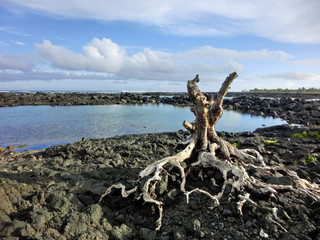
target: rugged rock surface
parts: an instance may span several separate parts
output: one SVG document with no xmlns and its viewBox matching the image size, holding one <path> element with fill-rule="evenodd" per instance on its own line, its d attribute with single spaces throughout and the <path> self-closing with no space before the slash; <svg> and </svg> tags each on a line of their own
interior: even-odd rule
<svg viewBox="0 0 320 240">
<path fill-rule="evenodd" d="M 286 97 L 279 99 L 270 99 L 264 98 L 243 96 L 231 99 L 226 99 L 224 102 L 224 108 L 231 110 L 242 111 L 240 112 L 249 113 L 255 115 L 267 116 L 271 116 L 275 118 L 281 118 L 285 120 L 289 123 L 301 124 L 308 125 L 320 125 L 320 100 L 316 101 L 307 101 L 303 99 L 294 99 Z"/>
<path fill-rule="evenodd" d="M 213 209 L 211 200 L 202 195 L 192 195 L 188 205 L 184 195 L 176 191 L 174 187 L 179 180 L 173 174 L 161 183 L 165 203 L 163 225 L 160 232 L 155 232 L 155 222 L 158 217 L 151 204 L 144 205 L 130 197 L 124 201 L 116 190 L 98 205 L 97 202 L 108 186 L 118 182 L 124 183 L 136 178 L 140 170 L 152 162 L 174 154 L 183 147 L 176 143 L 187 140 L 188 133 L 180 131 L 175 133 L 132 135 L 103 139 L 87 139 L 80 142 L 51 147 L 42 151 L 10 152 L 0 157 L 0 238 L 5 239 L 237 239 L 320 239 L 320 203 L 313 202 L 310 198 L 285 191 L 278 193 L 275 198 L 268 196 L 251 196 L 258 206 L 245 204 L 243 208 L 243 217 L 238 216 L 234 198 L 224 199 L 219 207 Z M 225 139 L 241 148 L 253 148 L 259 150 L 264 157 L 268 165 L 282 164 L 297 172 L 299 176 L 320 184 L 320 152 L 318 135 L 303 134 L 313 132 L 320 134 L 320 128 L 312 127 L 291 127 L 287 125 L 273 127 L 258 129 L 254 132 L 234 133 L 218 133 Z M 273 176 L 264 180 L 270 183 L 291 184 L 290 178 Z M 205 184 L 199 176 L 191 175 L 194 187 Z M 278 217 L 277 224 L 273 221 L 275 213 Z M 220 180 L 217 173 L 214 180 Z"/>
<path fill-rule="evenodd" d="M 159 94 L 148 95 L 128 93 L 107 94 L 101 93 L 56 93 L 49 93 L 37 92 L 36 94 L 28 93 L 15 93 L 5 92 L 0 94 L 0 107 L 18 106 L 35 105 L 69 106 L 70 105 L 99 105 L 122 104 L 134 104 L 157 103 L 163 103 L 179 105 L 189 105 L 189 98 L 184 95 L 180 95 L 172 97 L 166 96 L 160 97 Z"/>
</svg>

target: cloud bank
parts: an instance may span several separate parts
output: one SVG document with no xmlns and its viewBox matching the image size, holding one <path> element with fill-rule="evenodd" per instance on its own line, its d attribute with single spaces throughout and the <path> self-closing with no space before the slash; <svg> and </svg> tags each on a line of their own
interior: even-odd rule
<svg viewBox="0 0 320 240">
<path fill-rule="evenodd" d="M 291 81 L 317 84 L 320 79 L 320 74 L 299 71 L 290 71 L 280 72 L 270 69 L 261 69 L 267 61 L 272 65 L 290 66 L 294 65 L 303 66 L 308 63 L 319 64 L 319 59 L 295 61 L 293 56 L 283 51 L 271 51 L 267 49 L 240 51 L 210 46 L 204 46 L 193 48 L 178 52 L 170 52 L 155 50 L 147 48 L 134 52 L 130 49 L 120 45 L 107 38 L 95 38 L 84 46 L 79 53 L 62 46 L 57 45 L 48 40 L 44 40 L 40 43 L 36 43 L 35 46 L 38 56 L 16 55 L 0 55 L 0 81 L 4 82 L 21 81 L 61 81 L 66 80 L 93 81 L 106 80 L 112 83 L 116 81 L 118 87 L 121 82 L 139 84 L 140 88 L 157 84 L 178 84 L 192 78 L 196 74 L 200 74 L 203 84 L 209 83 L 211 87 L 222 80 L 231 72 L 237 71 L 241 77 L 235 85 L 236 89 L 246 89 L 253 88 L 254 84 L 267 85 L 272 88 L 277 84 L 286 84 Z M 255 66 L 260 68 L 255 72 Z"/>
<path fill-rule="evenodd" d="M 320 81 L 320 74 L 309 73 L 297 72 L 285 72 L 283 73 L 277 73 L 265 75 L 264 74 L 263 78 L 268 79 L 285 79 L 290 80 L 315 81 Z"/>
<path fill-rule="evenodd" d="M 75 71 L 89 71 L 112 74 L 122 79 L 166 80 L 176 81 L 183 80 L 191 76 L 196 72 L 210 79 L 218 74 L 227 74 L 233 71 L 241 72 L 243 68 L 242 61 L 261 61 L 265 60 L 269 61 L 284 62 L 294 57 L 282 51 L 270 51 L 265 49 L 248 51 L 237 51 L 228 49 L 216 48 L 209 46 L 205 46 L 174 53 L 153 50 L 148 47 L 130 56 L 124 47 L 119 45 L 106 38 L 100 39 L 94 38 L 91 42 L 82 47 L 82 53 L 76 53 L 64 47 L 55 45 L 51 41 L 45 40 L 41 43 L 36 43 L 35 46 L 39 54 L 55 68 L 59 69 Z"/>
<path fill-rule="evenodd" d="M 195 36 L 210 36 L 251 34 L 282 42 L 299 43 L 320 43 L 320 20 L 319 15 L 320 1 L 314 0 L 270 0 L 266 1 L 244 0 L 240 1 L 236 0 L 219 0 L 215 1 L 207 0 L 196 1 L 186 0 L 133 0 L 129 1 L 125 0 L 92 0 L 88 1 L 68 0 L 57 0 L 53 1 L 49 0 L 44 0 L 40 1 L 36 0 L 4 0 L 8 3 L 14 3 L 26 7 L 32 11 L 70 18 L 81 18 L 108 21 L 125 21 L 136 22 L 157 27 L 162 31 L 172 34 Z"/>
<path fill-rule="evenodd" d="M 31 69 L 33 65 L 29 58 L 24 58 L 26 57 L 20 56 L 6 55 L 0 54 L 0 70 L 11 70 L 26 71 Z"/>
</svg>

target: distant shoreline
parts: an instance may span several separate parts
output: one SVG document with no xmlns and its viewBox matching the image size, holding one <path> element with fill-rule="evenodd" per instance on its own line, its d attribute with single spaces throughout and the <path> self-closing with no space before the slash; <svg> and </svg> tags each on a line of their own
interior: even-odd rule
<svg viewBox="0 0 320 240">
<path fill-rule="evenodd" d="M 261 93 L 229 92 L 226 97 L 232 97 L 224 99 L 223 107 L 228 110 L 233 110 L 254 115 L 269 116 L 285 120 L 289 123 L 309 125 L 320 125 L 320 94 L 315 94 Z M 110 105 L 143 104 L 169 104 L 181 107 L 189 107 L 191 103 L 189 96 L 185 93 L 175 94 L 171 93 L 157 92 L 140 94 L 125 92 L 112 94 L 98 93 L 48 93 L 38 92 L 34 94 L 30 93 L 6 93 L 0 92 L 0 107 L 25 106 L 38 106 L 42 105 L 57 106 L 95 105 Z"/>
<path fill-rule="evenodd" d="M 256 97 L 275 98 L 287 98 L 306 99 L 319 99 L 320 101 L 320 94 L 314 93 L 281 93 L 263 92 L 229 92 L 227 95 L 227 97 L 234 97 L 245 96 L 249 97 L 252 96 Z"/>
<path fill-rule="evenodd" d="M 184 92 L 153 92 L 135 93 L 131 92 L 111 93 L 106 93 L 90 92 L 86 93 L 82 92 L 37 92 L 33 93 L 29 92 L 20 92 L 0 91 L 0 107 L 20 106 L 37 105 L 67 106 L 72 105 L 99 105 L 122 104 L 134 104 L 157 103 L 173 104 L 179 106 L 188 106 L 190 102 L 189 99 L 188 94 Z M 316 100 L 320 100 L 320 94 L 302 93 L 292 93 L 248 92 L 228 92 L 226 97 L 241 97 L 245 96 L 248 97 L 271 98 L 289 98 L 310 100 L 308 99 Z M 211 94 L 216 94 L 213 92 L 208 92 Z"/>
</svg>

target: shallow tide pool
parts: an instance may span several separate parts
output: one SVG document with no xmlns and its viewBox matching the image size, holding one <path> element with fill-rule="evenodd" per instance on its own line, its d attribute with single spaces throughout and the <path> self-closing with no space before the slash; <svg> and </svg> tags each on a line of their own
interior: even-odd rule
<svg viewBox="0 0 320 240">
<path fill-rule="evenodd" d="M 128 134 L 152 133 L 178 131 L 183 128 L 182 123 L 185 119 L 190 122 L 194 121 L 194 116 L 187 107 L 178 107 L 170 105 L 160 104 L 146 104 L 142 105 L 114 105 L 92 106 L 25 106 L 0 108 L 0 147 L 26 145 L 27 146 L 19 150 L 25 150 L 32 149 L 39 150 L 53 145 L 79 141 L 83 138 L 103 138 Z M 263 126 L 270 126 L 282 124 L 286 124 L 286 121 L 269 117 L 253 116 L 233 111 L 224 110 L 224 114 L 216 126 L 218 131 L 236 132 L 251 131 Z"/>
</svg>

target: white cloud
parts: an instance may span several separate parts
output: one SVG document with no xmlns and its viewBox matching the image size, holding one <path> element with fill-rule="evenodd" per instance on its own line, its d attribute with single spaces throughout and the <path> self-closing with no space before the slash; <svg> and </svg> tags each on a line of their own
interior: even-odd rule
<svg viewBox="0 0 320 240">
<path fill-rule="evenodd" d="M 311 73 L 299 72 L 286 72 L 282 73 L 278 73 L 270 74 L 262 76 L 262 78 L 267 79 L 285 79 L 303 81 L 320 81 L 320 74 Z"/>
<path fill-rule="evenodd" d="M 22 56 L 4 55 L 0 54 L 0 70 L 19 70 L 23 71 L 30 70 L 33 64 L 31 63 L 30 59 L 26 58 Z"/>
<path fill-rule="evenodd" d="M 110 74 L 101 74 L 89 72 L 79 72 L 57 71 L 34 70 L 27 71 L 9 70 L 0 70 L 0 82 L 24 81 L 49 81 L 60 80 L 84 80 L 88 81 L 97 80 L 108 80 L 113 79 L 114 76 Z"/>
<path fill-rule="evenodd" d="M 229 49 L 219 48 L 215 48 L 211 46 L 203 46 L 205 47 L 200 47 L 193 49 L 186 50 L 185 52 L 176 54 L 182 59 L 184 59 L 188 56 L 197 57 L 197 59 L 203 59 L 207 60 L 213 58 L 217 58 L 221 60 L 231 60 L 229 59 L 238 60 L 262 60 L 279 61 L 283 62 L 293 58 L 293 56 L 283 51 L 270 51 L 266 49 L 259 50 L 239 51 Z"/>
<path fill-rule="evenodd" d="M 320 66 L 320 59 L 307 59 L 307 60 L 291 61 L 290 63 L 294 65 L 301 66 Z"/>
<path fill-rule="evenodd" d="M 293 56 L 283 51 L 271 51 L 267 49 L 243 51 L 205 46 L 193 48 L 178 52 L 172 52 L 158 51 L 148 48 L 133 52 L 107 38 L 100 39 L 95 38 L 83 47 L 81 52 L 75 52 L 65 47 L 56 45 L 48 40 L 35 44 L 39 56 L 15 55 L 0 55 L 0 82 L 29 81 L 63 81 L 71 80 L 91 83 L 103 80 L 119 87 L 125 83 L 135 89 L 166 83 L 167 87 L 171 83 L 183 88 L 180 84 L 191 78 L 196 74 L 200 74 L 202 84 L 208 89 L 215 90 L 226 76 L 233 71 L 237 71 L 240 77 L 233 86 L 233 91 L 253 88 L 255 83 L 262 88 L 271 88 L 292 82 L 299 86 L 317 86 L 320 81 L 320 75 L 315 70 L 314 73 L 304 72 L 305 66 L 319 64 L 317 59 L 298 61 L 292 61 Z M 293 64 L 300 65 L 292 70 L 288 67 Z M 280 65 L 286 72 L 274 72 L 279 70 Z M 262 71 L 255 69 L 263 67 Z"/>
<path fill-rule="evenodd" d="M 22 46 L 26 46 L 26 44 L 20 41 L 11 41 L 11 43 Z"/>
<path fill-rule="evenodd" d="M 82 53 L 76 53 L 64 47 L 55 45 L 48 40 L 35 44 L 38 53 L 46 60 L 50 62 L 53 67 L 66 70 L 77 70 L 101 72 L 105 73 L 116 74 L 118 78 L 125 79 L 169 80 L 183 80 L 198 73 L 211 78 L 207 80 L 212 80 L 212 77 L 221 74 L 225 75 L 233 71 L 241 72 L 243 68 L 241 61 L 258 61 L 263 60 L 283 62 L 294 57 L 282 51 L 270 51 L 266 49 L 247 51 L 238 51 L 227 49 L 216 48 L 209 46 L 200 47 L 186 50 L 182 52 L 174 53 L 153 50 L 147 47 L 141 51 L 131 55 L 127 53 L 125 48 L 105 38 L 101 39 L 94 38 L 93 40 L 82 48 Z"/>
<path fill-rule="evenodd" d="M 265 5 L 259 10 L 263 11 L 263 15 L 251 23 L 253 33 L 256 33 L 257 35 L 283 42 L 304 43 L 320 43 L 320 21 L 318 14 L 320 7 L 320 1 L 293 0 L 281 1 L 274 0 L 267 3 L 270 3 Z"/>
<path fill-rule="evenodd" d="M 52 65 L 61 68 L 72 70 L 76 70 L 82 67 L 83 65 L 83 56 L 79 54 L 77 54 L 63 47 L 59 46 L 54 46 L 50 41 L 44 40 L 42 44 L 35 44 L 35 46 L 40 55 L 46 59 L 49 59 Z"/>
<path fill-rule="evenodd" d="M 168 24 L 164 26 L 161 27 L 161 30 L 166 33 L 184 36 L 201 36 L 205 37 L 212 36 L 229 36 L 232 34 L 226 29 L 224 29 L 220 27 L 216 27 L 191 23 L 192 24 L 186 24 L 180 25 L 176 24 L 176 25 L 172 24 Z"/>
<path fill-rule="evenodd" d="M 160 1 L 154 0 L 119 0 L 115 1 L 109 0 L 89 0 L 85 1 L 71 0 L 54 0 L 56 1 L 44 0 L 40 1 L 36 0 L 6 0 L 9 2 L 14 2 L 35 10 L 54 15 L 72 18 L 81 18 L 102 20 L 109 21 L 131 21 L 160 27 L 163 31 L 181 35 L 198 35 L 203 36 L 239 34 L 252 34 L 283 42 L 304 43 L 320 43 L 320 19 L 318 15 L 320 7 L 320 1 L 314 0 L 271 0 L 265 1 L 245 0 L 241 1 L 235 0 L 219 0 L 215 1 L 207 0 L 198 1 L 186 0 L 164 0 Z"/>
<path fill-rule="evenodd" d="M 26 33 L 22 31 L 19 31 L 11 27 L 7 26 L 0 26 L 0 31 L 2 31 L 6 33 L 20 36 L 24 37 L 28 37 L 32 35 Z"/>
</svg>

